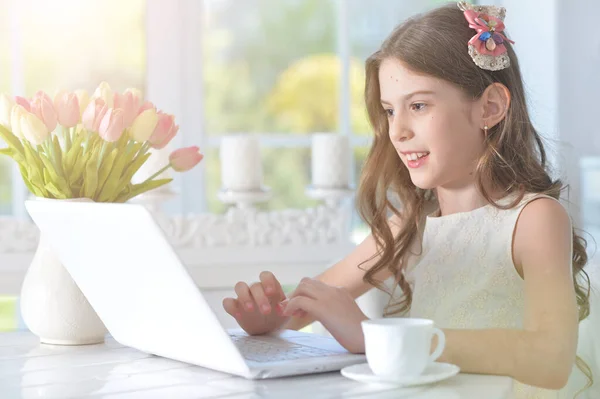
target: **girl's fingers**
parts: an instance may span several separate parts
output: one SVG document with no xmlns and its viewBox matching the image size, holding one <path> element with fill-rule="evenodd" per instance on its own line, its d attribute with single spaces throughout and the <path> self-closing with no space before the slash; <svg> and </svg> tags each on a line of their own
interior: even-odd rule
<svg viewBox="0 0 600 399">
<path fill-rule="evenodd" d="M 285 306 L 283 313 L 284 316 L 290 316 L 294 315 L 298 311 L 302 311 L 306 314 L 314 315 L 318 310 L 317 302 L 315 299 L 304 296 L 297 296 L 290 299 Z"/>
<path fill-rule="evenodd" d="M 259 277 L 262 284 L 265 292 L 268 297 L 273 297 L 278 301 L 285 300 L 285 294 L 280 283 L 271 272 L 265 271 L 261 272 Z"/>
<path fill-rule="evenodd" d="M 259 311 L 263 314 L 270 314 L 271 310 L 271 306 L 267 297 L 264 291 L 262 283 L 256 283 L 250 285 L 250 291 L 254 300 L 258 307 Z"/>
<path fill-rule="evenodd" d="M 246 283 L 242 282 L 238 282 L 235 286 L 234 290 L 238 297 L 239 302 L 244 311 L 255 311 L 255 306 L 253 298 L 250 289 Z"/>
<path fill-rule="evenodd" d="M 324 290 L 325 286 L 314 284 L 309 278 L 305 278 L 301 280 L 301 281 L 294 291 L 289 295 L 289 299 L 300 295 L 309 297 L 315 299 L 319 298 Z"/>
<path fill-rule="evenodd" d="M 240 307 L 239 303 L 236 299 L 232 298 L 225 298 L 222 303 L 223 307 L 226 311 L 228 313 L 232 316 L 236 318 L 237 318 L 241 317 L 242 313 L 242 309 Z"/>
</svg>

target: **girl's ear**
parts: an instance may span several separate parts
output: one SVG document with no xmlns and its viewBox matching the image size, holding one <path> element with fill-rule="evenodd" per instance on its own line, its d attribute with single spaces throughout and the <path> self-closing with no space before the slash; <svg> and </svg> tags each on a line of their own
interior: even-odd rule
<svg viewBox="0 0 600 399">
<path fill-rule="evenodd" d="M 493 83 L 486 88 L 481 98 L 482 102 L 482 123 L 481 130 L 487 125 L 488 128 L 492 128 L 504 119 L 510 105 L 511 97 L 510 92 L 506 86 L 501 83 Z"/>
</svg>

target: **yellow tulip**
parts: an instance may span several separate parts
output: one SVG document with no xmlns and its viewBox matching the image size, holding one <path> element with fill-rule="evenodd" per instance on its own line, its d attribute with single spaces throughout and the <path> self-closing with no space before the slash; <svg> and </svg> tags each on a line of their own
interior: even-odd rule
<svg viewBox="0 0 600 399">
<path fill-rule="evenodd" d="M 11 130 L 11 115 L 12 109 L 15 104 L 14 100 L 2 92 L 0 95 L 0 125 L 5 127 L 9 130 Z"/>
<path fill-rule="evenodd" d="M 90 101 L 89 93 L 85 90 L 81 89 L 79 90 L 75 90 L 74 92 L 78 99 L 79 106 L 80 110 L 80 116 L 82 116 Z"/>
<path fill-rule="evenodd" d="M 96 89 L 92 97 L 93 98 L 99 98 L 103 99 L 108 108 L 113 108 L 114 102 L 114 95 L 112 90 L 107 82 L 102 82 Z"/>
<path fill-rule="evenodd" d="M 22 139 L 24 138 L 21 127 L 21 122 L 22 118 L 27 112 L 25 108 L 19 104 L 15 104 L 12 108 L 11 113 L 11 126 L 12 132 L 17 138 Z"/>
<path fill-rule="evenodd" d="M 143 99 L 142 91 L 136 88 L 127 88 L 124 93 L 126 94 L 126 93 L 130 92 L 134 98 L 138 98 L 140 101 L 140 103 Z"/>
<path fill-rule="evenodd" d="M 155 129 L 158 122 L 158 115 L 155 109 L 151 108 L 144 111 L 135 118 L 130 129 L 130 136 L 136 141 L 142 143 L 147 141 L 153 133 Z"/>
<path fill-rule="evenodd" d="M 21 115 L 21 132 L 24 137 L 36 146 L 43 143 L 50 135 L 50 133 L 47 127 L 42 120 L 41 120 L 35 115 L 26 111 L 25 113 Z"/>
</svg>

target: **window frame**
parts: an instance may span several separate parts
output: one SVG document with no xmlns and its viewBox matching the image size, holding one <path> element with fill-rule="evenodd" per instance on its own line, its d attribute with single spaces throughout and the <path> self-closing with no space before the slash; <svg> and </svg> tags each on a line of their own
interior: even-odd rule
<svg viewBox="0 0 600 399">
<path fill-rule="evenodd" d="M 182 0 L 174 7 L 165 7 L 166 0 L 147 0 L 145 12 L 146 44 L 146 88 L 147 98 L 159 106 L 165 104 L 165 108 L 175 115 L 181 130 L 188 133 L 178 136 L 170 147 L 197 145 L 207 150 L 220 148 L 221 137 L 206 133 L 204 127 L 204 99 L 202 69 L 202 37 L 205 20 L 206 1 Z M 350 45 L 348 4 L 343 0 L 328 0 L 335 3 L 337 39 L 337 54 L 340 60 L 340 78 L 339 93 L 340 103 L 338 111 L 339 133 L 350 137 L 351 148 L 370 146 L 371 138 L 355 134 L 351 129 L 350 66 L 351 49 Z M 197 168 L 184 174 L 174 174 L 173 189 L 181 195 L 168 203 L 165 211 L 171 213 L 202 213 L 207 211 L 207 193 L 206 174 L 204 168 Z M 19 23 L 22 11 L 18 1 L 9 1 L 11 63 L 10 70 L 12 95 L 23 95 L 25 89 L 22 48 Z M 266 148 L 310 148 L 310 135 L 265 132 L 258 135 L 261 145 Z M 27 190 L 16 165 L 12 167 L 12 216 L 19 218 L 27 217 L 24 202 L 27 197 Z M 355 158 L 351 157 L 350 169 L 351 179 L 355 181 Z M 165 27 L 158 32 L 156 26 Z M 165 56 L 169 57 L 170 62 L 165 62 Z"/>
</svg>

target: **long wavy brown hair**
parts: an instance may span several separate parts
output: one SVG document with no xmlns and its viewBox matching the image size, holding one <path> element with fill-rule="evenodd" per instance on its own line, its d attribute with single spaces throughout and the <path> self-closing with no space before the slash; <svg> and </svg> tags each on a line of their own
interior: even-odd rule
<svg viewBox="0 0 600 399">
<path fill-rule="evenodd" d="M 375 53 L 367 59 L 365 97 L 370 122 L 374 130 L 374 141 L 363 168 L 357 196 L 357 205 L 361 216 L 370 227 L 379 251 L 371 259 L 378 258 L 364 276 L 366 282 L 385 290 L 383 284 L 374 277 L 386 269 L 393 273 L 402 292 L 400 300 L 388 306 L 385 313 L 398 313 L 410 309 L 412 294 L 403 272 L 404 262 L 411 246 L 417 237 L 426 201 L 435 194 L 431 191 L 418 188 L 412 183 L 409 173 L 389 141 L 387 116 L 380 103 L 379 66 L 384 59 L 393 58 L 401 61 L 411 70 L 447 81 L 462 89 L 468 98 L 478 99 L 489 85 L 498 82 L 506 86 L 511 94 L 511 102 L 505 118 L 498 124 L 490 129 L 485 140 L 485 149 L 478 162 L 476 169 L 477 185 L 487 201 L 500 209 L 509 209 L 518 204 L 526 193 L 542 193 L 558 199 L 562 190 L 566 188 L 560 180 L 550 178 L 543 141 L 530 120 L 518 60 L 510 43 L 505 43 L 512 66 L 498 71 L 485 70 L 476 66 L 467 51 L 467 43 L 475 33 L 469 26 L 462 12 L 454 3 L 408 19 L 394 30 Z M 587 264 L 586 241 L 573 230 L 572 267 L 580 321 L 589 315 L 590 280 L 583 267 Z M 510 205 L 502 206 L 495 201 L 485 187 L 493 187 L 517 198 Z M 387 221 L 391 213 L 402 219 L 403 224 L 399 233 L 394 236 Z M 590 379 L 590 369 L 578 358 L 578 365 Z M 395 199 L 402 204 L 401 209 L 395 205 Z"/>
</svg>

